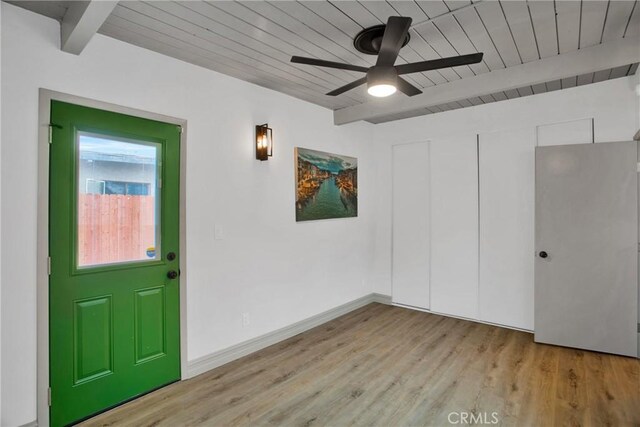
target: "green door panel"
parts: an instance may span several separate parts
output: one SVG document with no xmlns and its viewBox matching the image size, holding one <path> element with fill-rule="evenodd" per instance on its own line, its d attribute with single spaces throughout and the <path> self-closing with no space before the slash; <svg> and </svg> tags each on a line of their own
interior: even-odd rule
<svg viewBox="0 0 640 427">
<path fill-rule="evenodd" d="M 68 425 L 179 379 L 180 375 L 179 298 L 179 278 L 168 279 L 169 271 L 179 271 L 179 197 L 180 131 L 175 125 L 61 102 L 53 101 L 51 107 L 52 139 L 50 158 L 49 216 L 51 271 L 49 286 L 49 348 L 51 397 L 50 420 L 52 426 Z M 101 174 L 113 176 L 108 179 L 93 179 Z M 166 257 L 170 251 L 177 255 L 170 260 Z M 93 174 L 90 178 L 84 176 L 85 170 Z M 127 172 L 128 168 L 145 173 Z"/>
<path fill-rule="evenodd" d="M 72 384 L 76 385 L 113 373 L 113 347 L 112 300 L 111 296 L 102 296 L 78 301 L 74 301 L 74 309 L 73 318 L 74 322 L 73 351 L 74 379 Z"/>
<path fill-rule="evenodd" d="M 134 322 L 135 326 L 135 363 L 142 363 L 151 359 L 162 356 L 166 354 L 165 325 L 166 320 L 165 315 L 165 286 L 160 286 L 136 291 L 135 296 Z"/>
</svg>

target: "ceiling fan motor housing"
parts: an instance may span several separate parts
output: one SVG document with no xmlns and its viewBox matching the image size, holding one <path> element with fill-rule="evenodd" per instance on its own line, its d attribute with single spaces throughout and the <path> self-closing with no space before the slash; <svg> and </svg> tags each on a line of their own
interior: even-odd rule
<svg viewBox="0 0 640 427">
<path fill-rule="evenodd" d="M 361 52 L 370 55 L 378 55 L 386 27 L 386 25 L 382 24 L 363 29 L 363 30 L 355 36 L 353 44 L 355 48 Z M 408 32 L 404 38 L 402 45 L 403 47 L 407 45 L 410 40 L 410 35 Z"/>
<path fill-rule="evenodd" d="M 391 66 L 373 66 L 368 70 L 367 75 L 367 83 L 368 87 L 385 84 L 393 86 L 397 86 L 397 80 L 398 76 L 395 67 Z"/>
</svg>

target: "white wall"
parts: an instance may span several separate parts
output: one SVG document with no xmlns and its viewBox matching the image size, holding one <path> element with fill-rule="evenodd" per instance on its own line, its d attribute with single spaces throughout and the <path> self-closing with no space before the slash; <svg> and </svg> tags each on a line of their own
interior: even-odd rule
<svg viewBox="0 0 640 427">
<path fill-rule="evenodd" d="M 390 216 L 391 194 L 391 145 L 402 143 L 443 139 L 453 134 L 461 137 L 510 129 L 530 129 L 534 133 L 536 125 L 588 118 L 594 118 L 594 132 L 595 142 L 631 140 L 638 127 L 638 115 L 640 110 L 634 88 L 638 81 L 638 77 L 632 76 L 574 88 L 521 98 L 381 124 L 375 127 L 375 146 L 376 172 L 374 185 L 376 202 L 375 254 L 370 279 L 374 293 L 391 294 L 391 220 Z"/>
<path fill-rule="evenodd" d="M 334 128 L 331 111 L 305 102 L 102 36 L 96 36 L 79 57 L 59 51 L 59 23 L 2 2 L 2 93 L 1 192 L 2 373 L 2 426 L 16 426 L 36 419 L 36 240 L 38 91 L 41 87 L 188 120 L 187 161 L 187 257 L 188 357 L 189 361 L 343 304 L 372 292 L 365 280 L 372 256 L 374 220 L 371 125 L 364 123 Z M 359 157 L 359 218 L 295 223 L 293 146 L 301 146 Z M 273 158 L 266 162 L 256 161 L 252 144 L 254 125 L 267 122 L 274 128 L 275 148 Z M 214 223 L 223 228 L 225 240 L 214 240 Z M 243 329 L 241 312 L 250 312 L 251 325 Z"/>
<path fill-rule="evenodd" d="M 2 372 L 2 327 L 1 329 L 2 321 L 2 315 L 1 292 L 2 294 L 1 285 L 1 261 L 0 263 L 0 384 L 1 386 Z M 2 389 L 0 385 L 0 424 L 2 419 Z M 2 106 L 0 101 L 0 139 L 1 141 L 2 123 Z M 0 201 L 1 199 L 1 178 L 2 172 L 1 163 L 2 165 L 1 156 L 1 149 L 0 152 Z M 2 9 L 0 6 L 0 35 L 1 37 L 2 23 Z M 2 58 L 0 54 L 0 82 L 2 78 Z M 0 260 L 2 259 L 1 254 L 1 241 L 2 231 L 0 226 Z M 0 99 L 2 99 L 2 89 L 0 84 Z M 0 210 L 0 225 L 1 223 L 1 208 Z"/>
</svg>

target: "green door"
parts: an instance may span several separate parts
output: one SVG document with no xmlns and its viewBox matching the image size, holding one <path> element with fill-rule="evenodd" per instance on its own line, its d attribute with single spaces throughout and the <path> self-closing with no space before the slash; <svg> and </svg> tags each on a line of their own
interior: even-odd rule
<svg viewBox="0 0 640 427">
<path fill-rule="evenodd" d="M 52 142 L 50 149 L 50 280 L 49 287 L 51 426 L 66 425 L 85 418 L 180 378 L 179 315 L 179 161 L 180 128 L 175 125 L 54 101 L 51 106 Z"/>
</svg>

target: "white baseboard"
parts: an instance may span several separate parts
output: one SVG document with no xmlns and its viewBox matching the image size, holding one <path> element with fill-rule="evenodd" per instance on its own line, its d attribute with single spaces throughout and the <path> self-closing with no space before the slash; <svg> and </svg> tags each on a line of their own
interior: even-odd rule
<svg viewBox="0 0 640 427">
<path fill-rule="evenodd" d="M 391 297 L 387 295 L 373 293 L 352 301 L 290 325 L 274 331 L 227 348 L 187 362 L 187 377 L 182 379 L 188 379 L 247 355 L 284 340 L 313 328 L 371 303 L 391 304 Z"/>
<path fill-rule="evenodd" d="M 425 309 L 420 307 L 412 306 L 404 304 L 390 302 L 389 304 L 395 306 L 428 313 L 436 315 L 458 319 L 478 323 L 519 331 L 533 334 L 535 332 L 533 330 L 527 329 L 496 323 L 481 320 L 473 318 L 471 318 L 433 311 L 429 309 Z"/>
<path fill-rule="evenodd" d="M 382 304 L 391 305 L 392 305 L 392 298 L 390 295 L 386 295 L 378 293 L 373 293 L 369 296 L 371 296 L 373 300 L 372 302 L 377 302 Z"/>
</svg>

